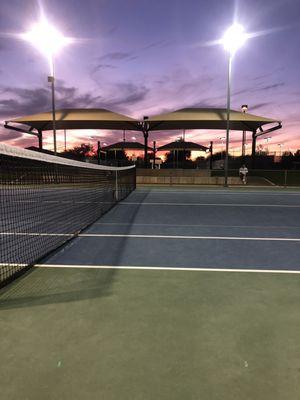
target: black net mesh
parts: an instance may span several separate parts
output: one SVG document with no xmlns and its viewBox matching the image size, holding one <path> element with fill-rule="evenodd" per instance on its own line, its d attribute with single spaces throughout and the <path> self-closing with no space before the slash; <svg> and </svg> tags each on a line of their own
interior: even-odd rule
<svg viewBox="0 0 300 400">
<path fill-rule="evenodd" d="M 1 198 L 0 211 L 0 285 L 4 284 L 26 270 L 40 259 L 73 237 L 79 232 L 97 219 L 118 201 L 126 197 L 135 187 L 136 180 L 134 167 L 109 167 L 93 165 L 37 153 L 8 146 L 0 145 L 0 194 Z"/>
</svg>

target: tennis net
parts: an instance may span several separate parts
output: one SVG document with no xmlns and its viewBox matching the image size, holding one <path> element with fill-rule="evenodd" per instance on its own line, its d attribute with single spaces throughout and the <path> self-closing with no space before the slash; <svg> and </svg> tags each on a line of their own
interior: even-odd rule
<svg viewBox="0 0 300 400">
<path fill-rule="evenodd" d="M 75 236 L 81 231 L 96 220 L 116 203 L 124 198 L 135 189 L 136 175 L 135 166 L 119 167 L 109 167 L 75 161 L 0 144 L 0 272 L 0 287 L 27 270 L 39 260 Z"/>
</svg>

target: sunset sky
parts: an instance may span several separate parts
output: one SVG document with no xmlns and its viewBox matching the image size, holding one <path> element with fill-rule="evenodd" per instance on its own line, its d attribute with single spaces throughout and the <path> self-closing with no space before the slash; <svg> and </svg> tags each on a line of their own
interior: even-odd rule
<svg viewBox="0 0 300 400">
<path fill-rule="evenodd" d="M 235 57 L 233 71 L 232 109 L 240 109 L 241 104 L 249 104 L 249 112 L 283 121 L 283 129 L 272 133 L 268 148 L 272 151 L 279 151 L 278 143 L 283 143 L 283 150 L 295 150 L 300 147 L 299 129 L 300 119 L 300 45 L 300 0 L 158 0 L 42 0 L 1 0 L 0 17 L 0 49 L 1 55 L 0 78 L 0 106 L 1 120 L 51 109 L 51 99 L 47 77 L 50 73 L 47 61 L 36 49 L 25 42 L 16 39 L 15 34 L 26 31 L 39 19 L 41 7 L 50 21 L 65 35 L 78 39 L 56 58 L 57 94 L 57 108 L 78 107 L 106 108 L 137 118 L 187 107 L 226 107 L 226 93 L 227 55 L 221 45 L 208 46 L 209 42 L 219 39 L 235 18 L 250 32 L 266 32 L 248 41 Z M 93 136 L 108 144 L 122 139 L 122 132 L 94 131 L 68 131 L 68 146 L 92 140 L 88 136 Z M 0 142 L 23 147 L 38 144 L 34 137 L 0 128 Z M 186 131 L 186 138 L 207 146 L 212 139 L 220 150 L 224 132 L 198 131 Z M 150 135 L 150 141 L 155 140 L 161 145 L 180 136 L 182 132 L 156 132 Z M 241 133 L 235 131 L 231 136 L 231 148 L 239 152 Z M 52 148 L 52 132 L 47 132 L 44 139 L 45 147 Z M 142 142 L 141 133 L 127 132 L 127 141 L 134 136 Z M 58 139 L 59 150 L 63 148 L 63 136 L 59 132 Z M 266 145 L 265 140 L 261 139 L 256 143 Z"/>
</svg>

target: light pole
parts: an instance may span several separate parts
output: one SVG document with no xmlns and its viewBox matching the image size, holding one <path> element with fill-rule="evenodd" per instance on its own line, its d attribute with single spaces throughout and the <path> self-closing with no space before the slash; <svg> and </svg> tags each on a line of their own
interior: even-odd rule
<svg viewBox="0 0 300 400">
<path fill-rule="evenodd" d="M 244 29 L 240 24 L 234 23 L 225 33 L 222 41 L 225 49 L 228 53 L 228 66 L 227 89 L 227 107 L 226 130 L 226 152 L 225 157 L 224 186 L 227 187 L 228 185 L 228 159 L 229 145 L 230 123 L 230 112 L 231 90 L 231 79 L 232 61 L 235 54 L 238 49 L 245 43 L 247 39 L 247 35 Z"/>
<path fill-rule="evenodd" d="M 279 146 L 280 146 L 280 156 L 282 156 L 282 148 L 283 144 L 281 143 L 276 144 Z"/>
<path fill-rule="evenodd" d="M 52 76 L 48 76 L 48 82 L 51 83 L 51 88 L 52 108 L 52 115 L 53 135 L 53 139 L 54 151 L 54 155 L 58 154 L 57 153 L 56 134 L 56 117 L 55 98 L 55 86 L 54 67 L 54 63 L 53 61 Z"/>
<path fill-rule="evenodd" d="M 245 159 L 245 148 L 246 136 L 246 132 L 244 129 L 242 136 L 242 160 L 244 163 Z M 248 105 L 245 104 L 241 106 L 241 109 L 244 114 L 248 111 Z"/>
<path fill-rule="evenodd" d="M 97 160 L 98 164 L 100 164 L 101 156 L 101 143 L 98 137 L 96 136 L 88 136 L 89 139 L 96 139 L 97 139 Z M 91 144 L 90 140 L 89 140 L 89 144 L 90 148 L 90 150 L 92 146 L 92 151 L 94 151 L 94 146 L 92 145 Z M 103 144 L 106 146 L 106 143 Z"/>
<path fill-rule="evenodd" d="M 223 160 L 223 140 L 227 138 L 225 137 L 219 137 L 219 140 L 221 140 L 221 160 Z"/>
<path fill-rule="evenodd" d="M 72 39 L 66 37 L 57 30 L 54 26 L 50 25 L 45 16 L 42 14 L 40 21 L 36 23 L 32 26 L 30 30 L 20 35 L 22 39 L 30 43 L 42 53 L 48 60 L 51 74 L 48 78 L 48 82 L 51 83 L 52 105 L 52 116 L 53 134 L 54 154 L 56 155 L 57 151 L 56 138 L 56 124 L 55 101 L 55 87 L 54 64 L 54 58 L 62 48 L 71 43 Z"/>
<path fill-rule="evenodd" d="M 64 129 L 64 149 L 65 153 L 67 149 L 67 142 L 66 129 Z"/>
<path fill-rule="evenodd" d="M 268 144 L 271 138 L 272 137 L 268 137 L 263 139 L 266 141 L 266 150 L 268 156 L 269 151 Z"/>
</svg>

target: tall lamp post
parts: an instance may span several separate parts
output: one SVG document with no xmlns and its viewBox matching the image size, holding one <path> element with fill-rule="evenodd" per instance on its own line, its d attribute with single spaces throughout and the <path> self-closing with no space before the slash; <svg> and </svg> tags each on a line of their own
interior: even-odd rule
<svg viewBox="0 0 300 400">
<path fill-rule="evenodd" d="M 246 132 L 244 129 L 242 136 L 242 159 L 244 163 L 245 160 L 245 150 L 246 136 Z M 244 114 L 248 111 L 248 105 L 245 104 L 241 106 L 241 109 Z"/>
<path fill-rule="evenodd" d="M 221 153 L 220 151 L 221 154 L 220 159 L 223 160 L 223 140 L 227 138 L 224 137 L 219 137 L 219 139 L 221 142 Z"/>
<path fill-rule="evenodd" d="M 53 137 L 54 155 L 58 154 L 57 153 L 56 133 L 56 116 L 55 97 L 55 87 L 54 68 L 54 63 L 53 61 L 52 76 L 48 76 L 48 82 L 51 83 L 51 88 L 52 108 L 52 121 L 53 133 Z"/>
<path fill-rule="evenodd" d="M 222 41 L 225 49 L 228 53 L 228 67 L 227 90 L 227 108 L 226 131 L 226 143 L 225 166 L 225 174 L 224 186 L 227 187 L 228 185 L 228 159 L 229 145 L 230 123 L 230 112 L 231 90 L 231 83 L 232 61 L 234 56 L 237 50 L 245 43 L 247 39 L 247 35 L 244 29 L 240 24 L 234 23 L 225 33 Z"/>
<path fill-rule="evenodd" d="M 266 152 L 268 156 L 269 150 L 269 145 L 268 147 L 269 141 L 270 141 L 272 137 L 268 137 L 263 139 L 266 141 Z"/>
<path fill-rule="evenodd" d="M 57 30 L 54 26 L 50 25 L 45 16 L 42 14 L 40 21 L 36 23 L 32 26 L 30 30 L 20 35 L 22 39 L 30 43 L 36 48 L 48 59 L 50 70 L 50 76 L 48 76 L 48 82 L 51 83 L 52 105 L 52 118 L 53 134 L 54 154 L 56 155 L 57 151 L 56 138 L 56 125 L 55 102 L 55 87 L 54 64 L 54 59 L 55 57 L 61 49 L 72 42 L 72 39 L 66 37 Z"/>
</svg>

